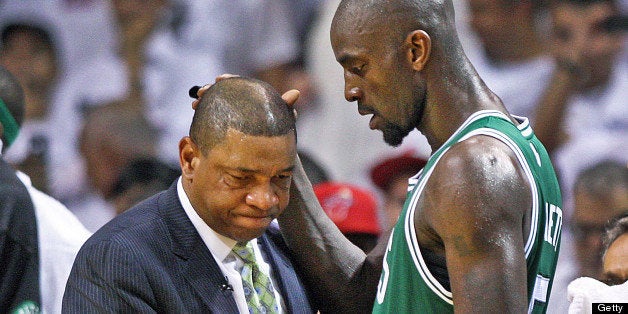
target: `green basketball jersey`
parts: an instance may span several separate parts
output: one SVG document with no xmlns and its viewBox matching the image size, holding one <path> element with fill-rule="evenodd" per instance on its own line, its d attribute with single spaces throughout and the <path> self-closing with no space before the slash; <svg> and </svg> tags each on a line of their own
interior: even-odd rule
<svg viewBox="0 0 628 314">
<path fill-rule="evenodd" d="M 557 261 L 562 223 L 561 196 L 555 172 L 545 149 L 533 133 L 527 119 L 522 119 L 520 125 L 516 126 L 503 114 L 497 111 L 479 111 L 472 115 L 429 159 L 423 170 L 409 180 L 408 196 L 403 209 L 389 240 L 374 306 L 373 313 L 452 313 L 454 306 L 451 293 L 438 282 L 427 267 L 416 239 L 414 224 L 415 207 L 423 189 L 440 157 L 453 145 L 475 135 L 484 135 L 496 138 L 508 145 L 514 152 L 527 177 L 532 192 L 533 204 L 529 236 L 526 240 L 524 249 L 527 265 L 528 313 L 545 313 Z"/>
</svg>

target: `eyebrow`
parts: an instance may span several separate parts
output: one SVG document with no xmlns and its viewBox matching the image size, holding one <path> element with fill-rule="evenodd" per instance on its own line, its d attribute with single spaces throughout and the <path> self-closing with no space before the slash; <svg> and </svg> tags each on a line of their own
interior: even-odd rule
<svg viewBox="0 0 628 314">
<path fill-rule="evenodd" d="M 232 169 L 246 173 L 258 173 L 262 172 L 260 170 L 256 170 L 243 167 L 235 167 L 237 168 L 232 168 Z M 293 165 L 291 166 L 279 171 L 280 173 L 283 172 L 291 172 L 295 169 L 295 165 Z"/>
<path fill-rule="evenodd" d="M 342 65 L 346 65 L 350 63 L 355 61 L 357 58 L 358 57 L 345 53 L 343 53 L 336 59 L 338 63 L 339 63 Z"/>
</svg>

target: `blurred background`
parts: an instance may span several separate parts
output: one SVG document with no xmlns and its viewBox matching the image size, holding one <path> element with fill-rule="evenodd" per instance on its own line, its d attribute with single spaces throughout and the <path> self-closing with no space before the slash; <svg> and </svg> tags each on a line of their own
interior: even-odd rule
<svg viewBox="0 0 628 314">
<path fill-rule="evenodd" d="M 0 62 L 19 79 L 26 92 L 26 118 L 18 139 L 6 153 L 4 158 L 31 177 L 34 186 L 62 201 L 91 232 L 142 199 L 168 187 L 178 175 L 178 140 L 187 134 L 193 113 L 188 88 L 212 82 L 222 72 L 265 79 L 282 92 L 293 88 L 300 89 L 298 132 L 300 152 L 313 183 L 332 181 L 373 195 L 377 219 L 367 218 L 374 230 L 389 229 L 403 203 L 407 179 L 418 172 L 431 152 L 426 140 L 415 130 L 398 148 L 385 145 L 379 133 L 368 128 L 368 118 L 357 115 L 357 105 L 345 101 L 342 69 L 335 61 L 329 40 L 330 23 L 339 0 L 0 0 Z M 610 218 L 628 209 L 628 185 L 625 174 L 628 160 L 628 60 L 626 34 L 627 0 L 454 0 L 459 35 L 466 52 L 487 85 L 498 94 L 512 114 L 526 116 L 552 156 L 564 195 L 563 246 L 569 247 L 600 242 L 595 236 Z M 559 270 L 566 269 L 565 280 L 586 272 L 576 256 L 561 256 Z M 611 193 L 604 193 L 604 188 L 612 185 L 618 187 Z M 583 189 L 575 189 L 579 182 L 588 182 Z M 609 172 L 608 163 L 619 167 Z M 555 291 L 560 291 L 558 274 Z M 608 174 L 624 173 L 615 178 Z M 583 214 L 576 214 L 579 204 Z"/>
</svg>

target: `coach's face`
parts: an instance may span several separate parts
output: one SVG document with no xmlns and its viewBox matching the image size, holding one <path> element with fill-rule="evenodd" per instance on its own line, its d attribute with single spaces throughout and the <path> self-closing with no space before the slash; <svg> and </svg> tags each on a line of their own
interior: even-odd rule
<svg viewBox="0 0 628 314">
<path fill-rule="evenodd" d="M 248 135 L 230 128 L 224 140 L 204 154 L 190 138 L 184 138 L 180 145 L 181 158 L 184 188 L 194 209 L 210 228 L 222 235 L 238 241 L 247 241 L 262 235 L 273 219 L 280 215 L 288 204 L 289 194 L 296 153 L 295 133 L 291 132 L 287 135 L 269 137 Z"/>
</svg>

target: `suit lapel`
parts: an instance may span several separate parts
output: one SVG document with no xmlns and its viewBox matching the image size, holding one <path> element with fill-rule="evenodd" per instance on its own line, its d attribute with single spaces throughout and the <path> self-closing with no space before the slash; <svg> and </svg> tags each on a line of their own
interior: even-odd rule
<svg viewBox="0 0 628 314">
<path fill-rule="evenodd" d="M 186 214 L 178 198 L 175 182 L 165 194 L 165 197 L 160 200 L 160 211 L 165 220 L 172 238 L 172 250 L 177 257 L 177 262 L 182 275 L 205 305 L 213 312 L 222 313 L 237 313 L 238 309 L 231 291 L 222 288 L 226 281 L 224 276 L 215 260 Z"/>
<path fill-rule="evenodd" d="M 288 259 L 278 248 L 272 241 L 269 236 L 269 232 L 267 232 L 258 239 L 261 249 L 268 255 L 268 261 L 272 267 L 275 280 L 279 286 L 278 288 L 286 305 L 285 313 L 312 313 L 309 302 L 302 285 L 292 265 Z"/>
</svg>

